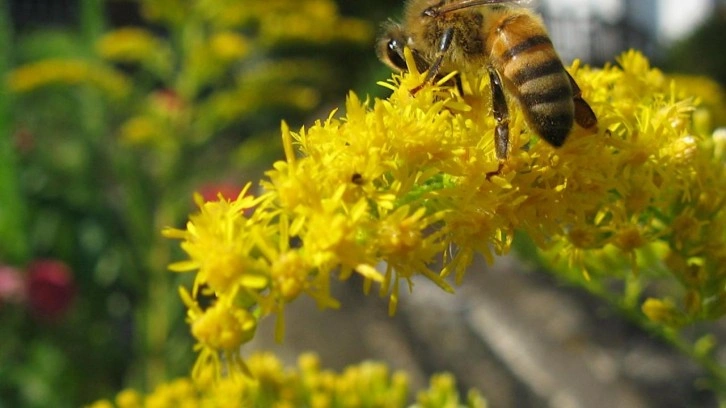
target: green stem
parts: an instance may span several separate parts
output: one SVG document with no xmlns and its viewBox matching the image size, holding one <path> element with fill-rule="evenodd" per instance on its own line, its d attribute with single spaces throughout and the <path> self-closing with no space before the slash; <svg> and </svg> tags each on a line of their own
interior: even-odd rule
<svg viewBox="0 0 726 408">
<path fill-rule="evenodd" d="M 19 264 L 25 263 L 30 255 L 29 241 L 27 234 L 27 218 L 26 207 L 18 181 L 18 173 L 16 151 L 15 145 L 11 134 L 11 108 L 12 98 L 6 86 L 0 86 L 0 187 L 0 241 L 0 258 L 4 262 Z M 0 79 L 5 79 L 11 66 L 12 42 L 11 25 L 8 16 L 8 6 L 5 0 L 0 0 L 0 49 L 4 51 L 0 52 Z"/>
<path fill-rule="evenodd" d="M 139 288 L 144 288 L 143 299 L 136 312 L 136 325 L 138 336 L 135 367 L 139 371 L 133 376 L 139 375 L 143 387 L 149 389 L 166 380 L 167 368 L 165 358 L 166 343 L 169 332 L 168 299 L 170 288 L 166 270 L 169 260 L 169 243 L 160 236 L 161 225 L 169 223 L 165 214 L 158 209 L 159 197 L 164 194 L 156 190 L 152 191 L 149 186 L 164 188 L 164 180 L 159 180 L 148 174 L 138 164 L 140 159 L 132 149 L 119 149 L 115 152 L 109 153 L 114 164 L 114 172 L 121 182 L 126 204 L 123 208 L 122 218 L 129 233 L 129 241 L 133 247 L 139 270 L 135 279 Z M 81 0 L 82 29 L 91 56 L 95 42 L 103 33 L 105 26 L 102 0 Z M 108 137 L 108 130 L 106 124 L 106 113 L 102 105 L 90 95 L 85 99 L 84 110 L 85 124 L 90 136 L 94 139 L 90 142 L 103 143 L 104 137 Z"/>
<path fill-rule="evenodd" d="M 134 388 L 151 390 L 164 379 L 164 367 L 158 340 L 152 332 L 164 331 L 164 294 L 159 294 L 159 274 L 163 271 L 157 270 L 159 262 L 154 261 L 158 241 L 154 235 L 154 213 L 158 191 L 151 192 L 148 186 L 151 182 L 150 176 L 138 162 L 142 160 L 134 149 L 121 146 L 115 143 L 115 153 L 110 153 L 108 159 L 113 166 L 113 172 L 124 198 L 119 217 L 124 227 L 126 239 L 133 255 L 134 265 L 127 278 L 138 291 L 140 298 L 134 309 L 135 334 L 133 359 L 127 380 Z"/>
<path fill-rule="evenodd" d="M 95 42 L 103 33 L 105 29 L 105 20 L 104 15 L 103 0 L 81 0 L 81 8 L 80 13 L 81 28 L 83 36 L 86 40 L 88 45 L 93 46 Z"/>
<path fill-rule="evenodd" d="M 726 368 L 720 364 L 714 356 L 701 353 L 697 351 L 693 344 L 685 340 L 675 332 L 673 335 L 658 333 L 660 337 L 665 339 L 669 343 L 696 362 L 708 372 L 711 377 L 710 380 L 712 386 L 712 390 L 715 392 L 722 404 L 726 403 Z M 662 330 L 656 330 L 657 333 Z"/>
<path fill-rule="evenodd" d="M 162 199 L 155 210 L 154 223 L 148 227 L 153 228 L 152 244 L 149 250 L 148 257 L 149 280 L 148 285 L 149 304 L 147 319 L 146 336 L 150 354 L 150 358 L 147 364 L 147 386 L 155 385 L 166 379 L 168 369 L 165 358 L 166 354 L 167 341 L 170 331 L 170 294 L 176 293 L 171 286 L 171 282 L 167 267 L 170 262 L 170 242 L 161 236 L 161 231 L 164 226 L 171 225 L 170 215 L 165 205 L 168 201 Z"/>
<path fill-rule="evenodd" d="M 157 218 L 163 215 L 155 213 L 156 194 L 152 194 L 145 184 L 149 176 L 138 164 L 140 159 L 133 150 L 122 148 L 109 152 L 107 146 L 109 134 L 106 109 L 99 96 L 94 90 L 88 90 L 83 99 L 83 113 L 87 142 L 97 150 L 107 152 L 115 175 L 118 179 L 124 192 L 126 206 L 122 207 L 121 218 L 126 225 L 129 243 L 133 248 L 138 269 L 132 280 L 144 291 L 141 303 L 137 308 L 135 319 L 137 338 L 132 374 L 133 382 L 145 389 L 150 389 L 166 380 L 165 346 L 169 330 L 167 305 L 169 288 L 166 270 L 168 262 L 168 243 L 161 239 Z M 89 58 L 93 57 L 95 43 L 105 30 L 103 0 L 81 0 L 81 29 L 86 42 Z"/>
<path fill-rule="evenodd" d="M 713 390 L 721 401 L 726 401 L 726 368 L 717 361 L 713 356 L 700 353 L 696 350 L 695 344 L 683 338 L 678 329 L 666 327 L 660 324 L 656 324 L 647 319 L 639 310 L 635 309 L 631 299 L 612 293 L 602 286 L 598 285 L 584 285 L 580 282 L 570 281 L 570 283 L 580 285 L 594 295 L 604 300 L 615 309 L 619 310 L 621 314 L 644 330 L 660 339 L 690 358 L 704 369 L 708 373 Z"/>
<path fill-rule="evenodd" d="M 86 132 L 87 140 L 94 147 L 98 147 L 102 145 L 104 136 L 107 134 L 105 106 L 97 90 L 90 89 L 86 89 L 81 102 L 82 116 L 84 121 L 83 125 Z M 102 35 L 105 25 L 105 21 L 103 8 L 101 0 L 82 0 L 80 4 L 81 6 L 81 29 L 85 44 L 87 57 L 92 59 L 95 54 L 94 49 L 97 39 Z"/>
</svg>

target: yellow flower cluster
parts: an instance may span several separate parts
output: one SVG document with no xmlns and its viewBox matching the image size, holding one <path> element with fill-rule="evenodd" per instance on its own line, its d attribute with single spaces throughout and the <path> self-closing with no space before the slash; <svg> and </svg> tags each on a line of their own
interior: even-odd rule
<svg viewBox="0 0 726 408">
<path fill-rule="evenodd" d="M 304 111 L 312 109 L 320 102 L 320 90 L 313 84 L 329 82 L 332 73 L 329 66 L 319 60 L 300 56 L 274 59 L 265 54 L 274 47 L 301 43 L 319 45 L 334 42 L 361 43 L 370 41 L 373 36 L 372 26 L 365 21 L 341 16 L 333 0 L 214 1 L 204 0 L 145 0 L 140 3 L 147 18 L 162 23 L 169 32 L 169 36 L 159 36 L 148 29 L 133 27 L 122 28 L 108 32 L 97 41 L 95 49 L 101 61 L 85 60 L 51 59 L 27 64 L 13 71 L 9 77 L 9 88 L 15 92 L 26 92 L 52 85 L 92 85 L 117 100 L 149 90 L 133 89 L 134 80 L 107 63 L 133 64 L 141 69 L 143 80 L 136 84 L 152 83 L 164 84 L 165 88 L 152 90 L 121 127 L 119 136 L 125 143 L 156 148 L 171 156 L 184 144 L 202 144 L 231 124 L 259 114 L 260 110 L 272 107 L 286 107 Z"/>
<path fill-rule="evenodd" d="M 410 92 L 424 79 L 409 60 L 412 72 L 381 84 L 394 91 L 388 99 L 362 102 L 354 93 L 348 97 L 343 118 L 333 113 L 325 120 L 293 134 L 284 123 L 282 129 L 286 160 L 276 163 L 261 184 L 265 192 L 256 199 L 244 193 L 236 200 L 203 203 L 184 230 L 167 229 L 166 235 L 179 239 L 190 260 L 173 266 L 173 270 L 197 270 L 193 293 L 184 296 L 192 311 L 190 322 L 193 327 L 221 307 L 245 311 L 248 322 L 272 314 L 278 315 L 278 336 L 282 333 L 282 310 L 302 292 L 312 296 L 322 308 L 338 306 L 329 289 L 332 279 L 361 275 L 367 292 L 376 281 L 380 294 L 390 296 L 390 313 L 395 311 L 400 283 L 410 286 L 413 275 L 422 274 L 447 291 L 453 290 L 444 278 L 453 273 L 459 283 L 476 252 L 493 262 L 493 255 L 509 252 L 516 231 L 526 234 L 549 262 L 573 276 L 604 280 L 637 275 L 638 270 L 676 279 L 687 288 L 685 303 L 692 316 L 715 317 L 726 311 L 726 253 L 723 206 L 726 190 L 722 157 L 714 155 L 719 141 L 693 131 L 691 116 L 696 103 L 638 52 L 628 52 L 619 58 L 619 65 L 596 70 L 573 65 L 570 70 L 599 119 L 598 132 L 575 128 L 562 148 L 555 149 L 530 132 L 518 107 L 512 108 L 510 128 L 512 152 L 499 173 L 493 143 L 494 126 L 488 81 L 470 73 L 465 74 L 463 97 L 443 79 L 412 96 Z M 196 336 L 204 356 L 198 363 L 204 366 L 223 340 Z M 233 355 L 249 336 L 239 323 L 233 342 L 220 349 Z M 657 299 L 646 302 L 646 313 L 660 321 L 664 308 L 652 308 Z M 202 294 L 213 299 L 213 306 L 202 311 L 194 300 Z M 641 267 L 647 261 L 659 271 Z"/>
<path fill-rule="evenodd" d="M 391 373 L 383 363 L 367 362 L 348 367 L 341 373 L 321 369 L 319 360 L 315 355 L 307 354 L 300 356 L 296 369 L 287 369 L 271 354 L 260 353 L 250 357 L 249 362 L 252 378 L 229 378 L 219 381 L 213 381 L 203 375 L 196 380 L 185 378 L 160 385 L 147 396 L 132 390 L 125 390 L 118 394 L 113 402 L 105 400 L 95 402 L 88 408 L 126 408 L 227 407 L 231 406 L 293 408 L 297 407 L 328 408 L 346 407 L 397 408 L 408 406 L 408 380 L 405 374 L 400 372 Z M 419 392 L 416 407 L 423 408 L 458 407 L 485 408 L 487 402 L 476 392 L 472 390 L 463 402 L 460 398 L 453 378 L 448 374 L 439 374 L 432 377 L 429 388 Z"/>
<path fill-rule="evenodd" d="M 11 91 L 19 93 L 33 91 L 39 88 L 56 85 L 88 85 L 99 89 L 112 98 L 122 98 L 128 95 L 130 87 L 130 83 L 127 78 L 110 68 L 90 61 L 66 59 L 49 59 L 25 65 L 11 72 L 7 79 L 8 86 Z"/>
<path fill-rule="evenodd" d="M 253 26 L 266 47 L 283 43 L 298 42 L 310 43 L 351 42 L 369 41 L 373 34 L 371 26 L 363 20 L 341 16 L 334 1 L 328 0 L 271 0 L 265 1 L 241 0 L 145 0 L 142 5 L 145 16 L 152 21 L 161 21 L 174 25 L 180 25 L 189 20 L 191 15 L 195 15 L 207 20 L 216 28 L 235 28 Z"/>
<path fill-rule="evenodd" d="M 110 32 L 101 37 L 96 44 L 96 49 L 99 56 L 106 60 L 123 63 L 136 63 L 144 66 L 151 71 L 160 75 L 169 75 L 173 68 L 173 57 L 171 47 L 166 41 L 156 37 L 153 33 L 145 29 L 132 27 L 118 29 Z"/>
<path fill-rule="evenodd" d="M 360 43 L 368 41 L 373 37 L 372 27 L 365 21 L 341 16 L 334 2 L 330 0 L 219 1 L 199 0 L 143 0 L 141 6 L 147 18 L 162 24 L 171 34 L 166 37 L 157 36 L 149 30 L 140 28 L 123 28 L 109 32 L 97 42 L 96 50 L 103 59 L 116 63 L 134 64 L 153 76 L 155 81 L 166 84 L 166 91 L 172 91 L 178 102 L 172 112 L 155 109 L 155 94 L 150 95 L 150 103 L 140 105 L 137 113 L 122 125 L 120 136 L 126 143 L 161 148 L 168 156 L 183 143 L 202 144 L 231 124 L 259 114 L 261 109 L 283 107 L 304 111 L 312 109 L 320 102 L 320 89 L 313 84 L 329 82 L 331 71 L 324 61 L 304 57 L 304 52 L 296 57 L 273 58 L 266 54 L 276 47 L 283 47 L 290 43 L 319 45 L 334 42 Z"/>
<path fill-rule="evenodd" d="M 600 110 L 601 126 L 606 125 L 607 146 L 599 149 L 601 157 L 586 155 L 597 174 L 597 199 L 601 201 L 576 222 L 566 224 L 562 233 L 552 236 L 552 245 L 540 246 L 543 256 L 559 274 L 575 278 L 583 272 L 594 280 L 586 285 L 603 294 L 613 278 L 624 279 L 626 286 L 621 299 L 626 306 L 637 306 L 646 288 L 652 297 L 643 302 L 642 310 L 648 318 L 667 327 L 677 327 L 704 319 L 716 319 L 726 314 L 726 230 L 726 169 L 724 165 L 726 141 L 710 124 L 719 122 L 726 106 L 722 91 L 712 82 L 701 78 L 669 77 L 650 67 L 642 56 L 631 51 L 620 59 L 622 70 L 593 71 L 582 77 L 585 84 L 595 83 L 596 90 L 591 98 L 598 101 L 598 91 L 607 102 Z M 580 173 L 577 178 L 590 173 L 590 169 L 572 166 Z"/>
<path fill-rule="evenodd" d="M 722 127 L 726 126 L 726 93 L 716 81 L 707 77 L 680 75 L 672 75 L 677 87 L 683 95 L 696 96 L 700 102 L 694 115 L 694 126 L 700 131 L 705 132 L 714 127 Z"/>
<path fill-rule="evenodd" d="M 308 0 L 302 4 L 298 1 L 284 0 L 278 0 L 264 3 L 258 2 L 255 7 L 259 8 L 259 16 L 260 36 L 270 45 L 303 41 L 320 43 L 343 42 L 360 42 L 367 41 L 372 38 L 372 28 L 367 22 L 357 19 L 340 17 L 335 3 L 327 0 Z"/>
</svg>

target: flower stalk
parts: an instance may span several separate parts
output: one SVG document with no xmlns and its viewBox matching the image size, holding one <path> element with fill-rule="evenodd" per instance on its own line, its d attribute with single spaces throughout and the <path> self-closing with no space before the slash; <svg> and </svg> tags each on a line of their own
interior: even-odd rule
<svg viewBox="0 0 726 408">
<path fill-rule="evenodd" d="M 0 90 L 0 183 L 3 187 L 0 191 L 0 241 L 0 257 L 7 261 L 13 261 L 19 263 L 26 262 L 30 255 L 27 237 L 26 213 L 17 176 L 17 163 L 15 139 L 11 133 L 11 117 L 10 110 L 12 97 L 7 87 L 2 86 Z M 10 68 L 12 51 L 11 26 L 5 0 L 0 0 L 0 46 L 4 51 L 0 57 L 0 77 L 5 77 Z"/>
</svg>

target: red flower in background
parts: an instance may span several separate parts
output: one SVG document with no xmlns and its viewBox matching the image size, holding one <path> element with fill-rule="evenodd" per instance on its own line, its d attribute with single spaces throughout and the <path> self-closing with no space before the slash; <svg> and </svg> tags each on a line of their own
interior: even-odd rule
<svg viewBox="0 0 726 408">
<path fill-rule="evenodd" d="M 198 192 L 202 197 L 205 202 L 214 201 L 218 201 L 220 194 L 223 199 L 232 201 L 237 199 L 242 191 L 243 187 L 232 182 L 220 182 L 218 183 L 208 183 L 199 187 Z M 248 208 L 244 210 L 244 215 L 249 217 L 254 212 L 254 208 Z M 249 190 L 245 194 L 245 196 L 251 193 Z"/>
<path fill-rule="evenodd" d="M 163 113 L 169 115 L 177 115 L 184 109 L 185 105 L 184 101 L 177 92 L 171 89 L 163 89 L 154 92 L 151 96 L 152 103 L 154 108 Z"/>
<path fill-rule="evenodd" d="M 72 274 L 70 268 L 63 262 L 56 260 L 39 260 L 30 264 L 27 269 L 27 295 L 29 306 L 32 312 L 42 318 L 55 319 L 60 318 L 69 308 L 75 296 L 75 287 Z"/>
<path fill-rule="evenodd" d="M 199 194 L 203 197 L 204 201 L 217 201 L 220 193 L 224 199 L 233 200 L 237 198 L 242 189 L 238 184 L 221 182 L 223 183 L 211 183 L 202 185 L 199 189 Z"/>
<path fill-rule="evenodd" d="M 15 146 L 19 152 L 24 153 L 28 153 L 32 151 L 35 146 L 35 138 L 32 132 L 28 128 L 22 127 L 17 129 L 13 135 Z"/>
</svg>

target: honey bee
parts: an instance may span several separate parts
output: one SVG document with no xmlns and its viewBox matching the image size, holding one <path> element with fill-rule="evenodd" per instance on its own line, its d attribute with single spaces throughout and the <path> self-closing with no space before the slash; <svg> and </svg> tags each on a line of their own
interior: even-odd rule
<svg viewBox="0 0 726 408">
<path fill-rule="evenodd" d="M 597 119 L 592 109 L 582 97 L 580 89 L 564 67 L 549 37 L 542 19 L 528 7 L 531 0 L 409 0 L 405 6 L 403 24 L 391 22 L 384 26 L 385 34 L 378 40 L 377 51 L 382 61 L 395 70 L 406 71 L 404 48 L 409 47 L 417 69 L 421 72 L 428 70 L 424 82 L 412 90 L 413 94 L 436 79 L 454 71 L 480 73 L 487 72 L 491 86 L 493 115 L 497 123 L 495 131 L 495 152 L 500 161 L 507 158 L 509 150 L 509 112 L 505 90 L 519 102 L 529 127 L 544 140 L 556 147 L 563 145 L 575 122 L 583 128 L 596 128 Z"/>
</svg>

